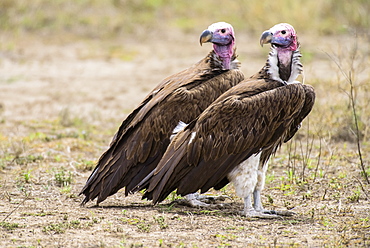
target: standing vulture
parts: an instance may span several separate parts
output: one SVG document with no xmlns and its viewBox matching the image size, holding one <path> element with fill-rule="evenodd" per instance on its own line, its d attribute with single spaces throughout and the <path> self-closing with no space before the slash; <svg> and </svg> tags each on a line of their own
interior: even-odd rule
<svg viewBox="0 0 370 248">
<path fill-rule="evenodd" d="M 301 83 L 295 80 L 302 71 L 300 59 L 299 45 L 294 28 L 290 24 L 281 23 L 262 33 L 260 44 L 271 43 L 271 48 L 266 65 L 255 75 L 224 93 L 198 117 L 182 129 L 172 140 L 156 169 L 152 172 L 137 186 L 136 190 L 146 188 L 143 198 L 151 199 L 155 204 L 164 200 L 172 191 L 177 190 L 177 194 L 183 196 L 200 190 L 202 194 L 211 188 L 220 189 L 230 181 L 234 184 L 237 195 L 244 198 L 244 208 L 242 214 L 248 216 L 255 217 L 278 216 L 263 209 L 260 199 L 260 193 L 263 188 L 266 168 L 265 164 L 271 154 L 284 142 L 288 141 L 298 129 L 302 121 L 309 113 L 313 107 L 315 96 L 313 87 Z M 251 194 L 254 194 L 254 208 L 251 202 Z"/>
<path fill-rule="evenodd" d="M 189 122 L 196 118 L 201 113 L 216 99 L 223 93 L 243 80 L 244 76 L 240 70 L 235 51 L 235 37 L 233 28 L 229 23 L 219 22 L 211 25 L 201 34 L 200 43 L 213 42 L 213 50 L 203 59 L 191 67 L 165 79 L 149 93 L 142 103 L 124 120 L 106 152 L 100 158 L 95 168 L 80 193 L 85 195 L 82 205 L 96 198 L 98 204 L 124 187 L 126 195 L 156 167 L 170 142 L 170 137 L 174 129 L 180 121 Z"/>
</svg>

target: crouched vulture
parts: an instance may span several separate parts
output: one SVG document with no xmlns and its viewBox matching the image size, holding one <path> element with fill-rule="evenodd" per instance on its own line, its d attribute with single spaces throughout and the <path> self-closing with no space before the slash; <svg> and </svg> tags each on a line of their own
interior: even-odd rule
<svg viewBox="0 0 370 248">
<path fill-rule="evenodd" d="M 279 212 L 265 210 L 262 206 L 260 194 L 263 188 L 268 159 L 282 143 L 287 141 L 294 136 L 303 120 L 310 112 L 314 104 L 315 94 L 313 87 L 296 81 L 298 75 L 302 73 L 298 40 L 294 29 L 290 24 L 282 23 L 276 25 L 261 35 L 260 44 L 271 43 L 271 49 L 266 64 L 258 73 L 233 87 L 220 96 L 197 117 L 176 134 L 172 140 L 156 169 L 151 172 L 134 190 L 146 189 L 143 198 L 151 200 L 156 204 L 164 200 L 172 191 L 177 190 L 177 194 L 184 196 L 199 191 L 203 193 L 211 188 L 220 189 L 231 181 L 234 185 L 237 195 L 244 199 L 243 215 L 262 218 L 277 217 Z M 250 202 L 253 193 L 254 203 Z"/>
<path fill-rule="evenodd" d="M 201 113 L 217 98 L 223 93 L 240 82 L 244 79 L 242 72 L 238 69 L 240 64 L 237 60 L 235 45 L 235 37 L 233 28 L 229 23 L 220 22 L 211 25 L 203 32 L 200 38 L 200 43 L 213 42 L 213 50 L 203 59 L 191 67 L 176 74 L 166 78 L 155 88 L 151 91 L 139 106 L 123 121 L 106 152 L 102 154 L 95 168 L 86 183 L 81 192 L 86 197 L 82 200 L 82 205 L 97 198 L 97 205 L 109 196 L 114 194 L 125 186 L 125 196 L 155 168 L 169 145 L 172 132 L 180 121 L 189 122 L 196 118 Z"/>
</svg>

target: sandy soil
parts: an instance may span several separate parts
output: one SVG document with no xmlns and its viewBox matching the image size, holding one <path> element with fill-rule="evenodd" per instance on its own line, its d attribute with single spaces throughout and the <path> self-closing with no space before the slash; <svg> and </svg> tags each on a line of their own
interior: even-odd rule
<svg viewBox="0 0 370 248">
<path fill-rule="evenodd" d="M 203 57 L 210 50 L 210 46 L 198 47 L 197 38 L 164 43 L 158 41 L 139 44 L 132 41 L 119 45 L 117 52 L 112 52 L 111 44 L 97 41 L 60 44 L 51 44 L 34 39 L 17 43 L 14 49 L 0 51 L 0 124 L 3 156 L 16 153 L 16 144 L 21 145 L 20 155 L 40 154 L 45 158 L 24 164 L 13 161 L 5 163 L 0 174 L 1 181 L 0 204 L 0 234 L 2 246 L 8 247 L 258 247 L 276 246 L 309 247 L 370 246 L 370 214 L 369 187 L 358 179 L 358 167 L 353 158 L 333 168 L 323 167 L 327 161 L 321 161 L 326 177 L 300 185 L 294 185 L 294 191 L 283 189 L 281 181 L 276 179 L 286 175 L 286 149 L 280 152 L 268 172 L 276 178 L 267 184 L 263 200 L 268 209 L 294 209 L 296 216 L 273 220 L 250 219 L 237 215 L 243 204 L 241 200 L 236 197 L 231 186 L 221 192 L 210 192 L 217 195 L 224 194 L 229 196 L 224 209 L 194 209 L 167 201 L 156 206 L 140 199 L 140 194 L 125 197 L 121 192 L 109 198 L 98 207 L 91 203 L 82 208 L 79 204 L 83 198 L 78 195 L 92 169 L 83 170 L 79 166 L 82 160 L 95 161 L 106 148 L 116 129 L 124 118 L 161 79 L 191 65 Z M 67 114 L 70 119 L 77 117 L 98 130 L 89 132 L 95 142 L 85 143 L 68 135 L 60 140 L 29 145 L 20 141 L 36 132 L 53 133 L 53 121 Z M 336 51 L 334 39 L 318 47 L 314 40 L 307 43 L 306 53 L 313 53 L 315 63 L 311 62 L 306 65 L 306 80 L 321 78 L 326 79 L 336 77 L 336 73 L 331 74 L 330 70 L 333 66 L 322 51 Z M 256 37 L 241 36 L 238 49 L 245 74 L 250 76 L 263 65 L 268 49 L 259 47 Z M 53 170 L 62 167 L 74 175 L 69 191 L 65 192 L 55 181 Z M 32 177 L 28 182 L 23 176 L 24 171 L 31 171 Z M 65 130 L 60 132 L 78 131 L 71 125 L 66 125 Z M 359 199 L 352 199 L 355 189 L 362 193 Z M 340 177 L 340 171 L 348 173 L 346 177 Z"/>
</svg>

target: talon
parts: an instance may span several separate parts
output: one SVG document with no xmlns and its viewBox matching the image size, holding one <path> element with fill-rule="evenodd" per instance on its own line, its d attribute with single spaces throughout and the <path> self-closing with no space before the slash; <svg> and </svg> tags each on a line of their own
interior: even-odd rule
<svg viewBox="0 0 370 248">
<path fill-rule="evenodd" d="M 244 210 L 239 212 L 240 215 L 245 216 L 251 218 L 270 219 L 283 219 L 283 216 L 291 216 L 295 213 L 288 211 L 280 211 L 270 210 L 260 209 L 262 210 L 257 210 L 253 208 L 245 208 Z"/>
<path fill-rule="evenodd" d="M 243 211 L 241 211 L 241 215 L 247 217 L 251 218 L 268 219 L 276 219 L 278 218 L 283 219 L 283 217 L 279 215 L 271 214 L 267 214 L 260 212 L 255 211 L 246 213 Z"/>
<path fill-rule="evenodd" d="M 296 214 L 295 212 L 291 211 L 287 211 L 271 210 L 262 209 L 260 210 L 255 210 L 264 214 L 276 215 L 283 216 L 292 216 Z"/>
<path fill-rule="evenodd" d="M 262 211 L 259 211 L 265 214 L 275 215 L 279 215 L 277 213 L 277 211 L 273 210 L 267 210 L 263 209 Z"/>
<path fill-rule="evenodd" d="M 250 218 L 270 219 L 277 218 L 281 218 L 281 216 L 269 214 L 267 214 L 257 211 L 253 209 L 249 210 L 244 210 L 239 212 L 240 215 L 243 216 Z"/>
<path fill-rule="evenodd" d="M 217 200 L 224 201 L 225 201 L 226 197 L 224 196 L 217 196 L 201 195 L 197 193 L 193 193 L 195 194 L 190 194 L 186 195 L 183 199 L 179 199 L 175 201 L 177 203 L 181 205 L 185 205 L 191 207 L 198 207 L 217 208 L 222 208 L 226 206 L 227 204 L 216 203 Z"/>
<path fill-rule="evenodd" d="M 228 196 L 217 196 L 201 195 L 197 195 L 196 198 L 197 200 L 207 203 L 215 203 L 217 201 L 225 201 Z"/>
<path fill-rule="evenodd" d="M 292 216 L 296 214 L 295 212 L 289 211 L 283 211 L 269 210 L 264 209 L 256 211 L 266 215 L 281 216 Z"/>
<path fill-rule="evenodd" d="M 296 215 L 296 213 L 292 211 L 273 211 L 276 212 L 277 215 L 282 216 L 291 216 Z"/>
</svg>

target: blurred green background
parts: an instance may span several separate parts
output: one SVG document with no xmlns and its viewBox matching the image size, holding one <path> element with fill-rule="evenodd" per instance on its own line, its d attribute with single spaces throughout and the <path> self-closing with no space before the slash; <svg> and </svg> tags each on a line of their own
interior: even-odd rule
<svg viewBox="0 0 370 248">
<path fill-rule="evenodd" d="M 131 37 L 161 36 L 159 32 L 177 30 L 184 32 L 190 32 L 202 30 L 208 25 L 217 21 L 225 21 L 231 23 L 237 31 L 255 32 L 259 33 L 264 30 L 279 22 L 287 22 L 293 24 L 301 32 L 311 32 L 319 35 L 353 33 L 365 33 L 369 38 L 370 22 L 370 0 L 282 0 L 278 1 L 258 0 L 221 0 L 217 1 L 209 0 L 195 1 L 155 0 L 34 0 L 0 0 L 0 27 L 2 31 L 18 35 L 31 34 L 41 35 L 45 37 L 59 35 L 66 37 L 94 38 Z"/>
</svg>

